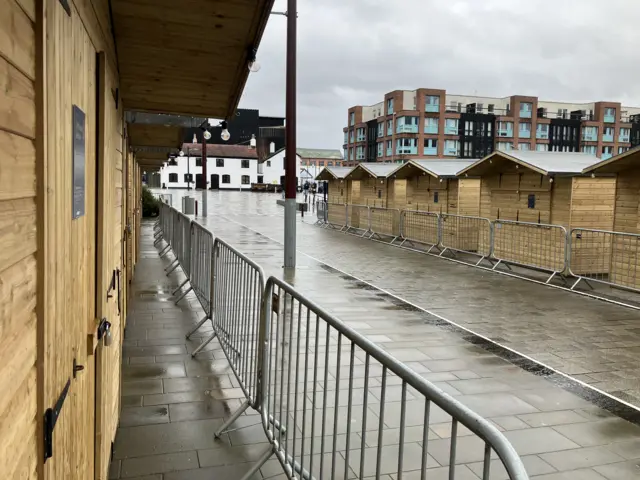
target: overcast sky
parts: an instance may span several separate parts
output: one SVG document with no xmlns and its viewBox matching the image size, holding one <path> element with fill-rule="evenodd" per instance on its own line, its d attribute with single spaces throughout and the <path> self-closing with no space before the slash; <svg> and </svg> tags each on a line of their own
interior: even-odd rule
<svg viewBox="0 0 640 480">
<path fill-rule="evenodd" d="M 343 140 L 342 128 L 347 124 L 347 109 L 354 105 L 369 105 L 382 101 L 384 93 L 398 89 L 441 88 L 452 94 L 475 94 L 484 96 L 531 95 L 542 99 L 581 102 L 603 100 L 620 101 L 627 106 L 640 106 L 640 27 L 640 3 L 630 0 L 298 0 L 298 147 L 341 149 Z M 271 16 L 257 56 L 262 66 L 261 71 L 250 76 L 239 107 L 259 109 L 264 116 L 285 116 L 286 16 Z M 286 0 L 276 0 L 274 11 L 286 11 Z"/>
</svg>

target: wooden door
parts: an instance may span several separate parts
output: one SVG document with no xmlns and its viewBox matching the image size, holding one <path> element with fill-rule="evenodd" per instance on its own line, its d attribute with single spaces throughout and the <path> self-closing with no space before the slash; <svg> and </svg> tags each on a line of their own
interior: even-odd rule
<svg viewBox="0 0 640 480">
<path fill-rule="evenodd" d="M 44 465 L 45 478 L 52 480 L 65 479 L 91 479 L 94 473 L 94 362 L 87 345 L 87 335 L 95 322 L 96 206 L 96 52 L 79 14 L 71 1 L 69 14 L 60 1 L 46 0 L 46 113 L 43 179 L 44 191 L 41 233 L 43 237 L 42 266 L 44 277 L 42 315 L 43 327 L 44 409 L 54 407 L 68 383 L 69 387 L 52 435 L 52 456 Z"/>
<path fill-rule="evenodd" d="M 96 298 L 96 317 L 97 331 L 92 332 L 91 338 L 95 356 L 95 480 L 106 480 L 119 414 L 121 355 L 120 346 L 122 310 L 121 285 L 122 259 L 122 167 L 123 163 L 122 142 L 122 116 L 116 104 L 117 98 L 113 93 L 117 87 L 115 77 L 106 62 L 105 55 L 101 53 L 97 55 L 98 73 L 98 111 L 97 116 L 98 132 L 97 187 L 98 194 L 97 211 Z"/>
</svg>

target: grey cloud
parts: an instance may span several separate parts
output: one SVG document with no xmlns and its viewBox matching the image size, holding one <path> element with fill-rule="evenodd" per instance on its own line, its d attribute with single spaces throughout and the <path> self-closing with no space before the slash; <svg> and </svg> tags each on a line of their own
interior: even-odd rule
<svg viewBox="0 0 640 480">
<path fill-rule="evenodd" d="M 348 107 L 359 104 L 368 105 L 379 102 L 387 91 L 422 87 L 445 88 L 449 93 L 495 96 L 527 94 L 550 100 L 583 101 L 608 100 L 621 101 L 628 105 L 640 106 L 640 89 L 637 47 L 640 41 L 640 31 L 635 24 L 640 12 L 640 4 L 625 0 L 403 0 L 299 0 L 298 45 L 298 145 L 302 147 L 340 148 L 343 140 L 342 129 L 346 124 Z M 286 17 L 272 16 L 258 54 L 263 69 L 250 77 L 240 105 L 246 108 L 259 108 L 263 115 L 285 115 Z M 277 0 L 275 10 L 286 11 L 286 0 Z"/>
</svg>

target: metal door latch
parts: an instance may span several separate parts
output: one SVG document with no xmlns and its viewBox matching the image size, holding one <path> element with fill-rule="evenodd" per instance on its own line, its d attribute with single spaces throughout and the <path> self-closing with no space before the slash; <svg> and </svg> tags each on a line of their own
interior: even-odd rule
<svg viewBox="0 0 640 480">
<path fill-rule="evenodd" d="M 113 338 L 112 340 L 111 323 L 104 318 L 103 318 L 98 328 L 97 335 L 99 341 L 102 340 L 104 341 L 104 347 L 108 347 L 112 344 Z"/>
<path fill-rule="evenodd" d="M 82 365 L 77 364 L 77 361 L 75 357 L 73 360 L 73 378 L 75 379 L 77 375 L 77 372 L 83 371 L 85 367 Z"/>
<path fill-rule="evenodd" d="M 44 418 L 44 462 L 46 463 L 47 459 L 53 457 L 53 431 L 65 400 L 69 391 L 71 383 L 71 379 L 68 379 L 62 391 L 53 408 L 49 408 L 45 411 Z M 74 360 L 74 369 L 75 367 L 75 358 Z"/>
</svg>

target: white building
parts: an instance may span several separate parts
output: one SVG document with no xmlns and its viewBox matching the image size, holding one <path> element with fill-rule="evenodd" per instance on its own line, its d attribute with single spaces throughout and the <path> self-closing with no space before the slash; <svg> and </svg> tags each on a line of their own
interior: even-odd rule
<svg viewBox="0 0 640 480">
<path fill-rule="evenodd" d="M 209 189 L 232 190 L 250 189 L 252 183 L 260 183 L 281 184 L 281 178 L 285 175 L 284 164 L 284 156 L 278 156 L 278 152 L 261 164 L 258 163 L 256 149 L 243 145 L 229 145 L 209 144 L 207 148 L 207 181 Z M 202 182 L 202 167 L 201 144 L 183 144 L 183 151 L 186 156 L 175 158 L 176 165 L 166 165 L 160 170 L 161 184 L 162 188 L 183 188 L 200 186 Z M 299 171 L 300 161 L 298 157 L 296 171 Z"/>
</svg>

